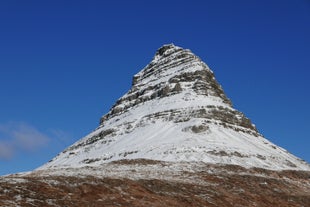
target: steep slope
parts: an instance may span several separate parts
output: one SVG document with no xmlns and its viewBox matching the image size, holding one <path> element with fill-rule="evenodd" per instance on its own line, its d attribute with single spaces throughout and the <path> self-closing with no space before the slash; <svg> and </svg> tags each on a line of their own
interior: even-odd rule
<svg viewBox="0 0 310 207">
<path fill-rule="evenodd" d="M 146 67 L 133 77 L 132 87 L 124 96 L 120 98 L 107 114 L 101 118 L 99 127 L 94 131 L 68 148 L 48 163 L 39 169 L 71 168 L 89 166 L 98 166 L 113 161 L 125 159 L 146 159 L 178 162 L 182 161 L 227 164 L 234 164 L 246 167 L 258 167 L 270 169 L 285 169 L 310 170 L 309 165 L 289 153 L 283 149 L 273 144 L 259 134 L 255 127 L 245 115 L 233 108 L 231 102 L 226 96 L 208 66 L 189 50 L 169 44 L 158 49 L 153 59 Z"/>
</svg>

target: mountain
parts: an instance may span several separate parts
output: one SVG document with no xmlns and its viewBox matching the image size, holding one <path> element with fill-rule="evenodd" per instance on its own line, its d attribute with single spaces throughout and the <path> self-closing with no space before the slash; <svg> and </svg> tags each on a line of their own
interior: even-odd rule
<svg viewBox="0 0 310 207">
<path fill-rule="evenodd" d="M 153 59 L 147 66 L 134 76 L 131 89 L 117 101 L 108 113 L 101 118 L 99 127 L 94 131 L 68 148 L 40 169 L 80 167 L 85 166 L 95 166 L 113 161 L 125 159 L 146 159 L 166 161 L 183 161 L 226 164 L 234 164 L 246 167 L 259 167 L 269 169 L 293 169 L 310 170 L 309 165 L 269 141 L 262 136 L 248 118 L 242 113 L 233 108 L 231 101 L 227 98 L 222 88 L 216 80 L 214 74 L 206 64 L 189 50 L 169 44 L 158 49 Z"/>
<path fill-rule="evenodd" d="M 108 113 L 101 117 L 99 126 L 92 132 L 66 149 L 46 164 L 31 172 L 17 174 L 0 177 L 0 206 L 200 206 L 259 206 L 263 207 L 278 206 L 310 206 L 310 165 L 264 138 L 248 118 L 241 112 L 233 108 L 232 104 L 215 78 L 214 74 L 208 66 L 189 50 L 168 43 L 158 49 L 152 61 L 134 77 L 130 90 L 117 101 Z"/>
</svg>

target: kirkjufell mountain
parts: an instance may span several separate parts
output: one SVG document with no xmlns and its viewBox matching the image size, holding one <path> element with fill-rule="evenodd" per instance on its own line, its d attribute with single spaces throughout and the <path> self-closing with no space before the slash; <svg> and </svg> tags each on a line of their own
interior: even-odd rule
<svg viewBox="0 0 310 207">
<path fill-rule="evenodd" d="M 227 97 L 208 66 L 189 50 L 170 44 L 158 49 L 153 59 L 147 66 L 134 76 L 131 89 L 117 101 L 108 113 L 101 118 L 99 127 L 87 136 L 71 146 L 47 164 L 39 169 L 59 168 L 89 166 L 95 166 L 113 161 L 125 159 L 147 159 L 165 161 L 201 162 L 219 164 L 234 164 L 246 167 L 258 167 L 270 169 L 291 169 L 310 170 L 309 165 L 270 142 L 262 136 L 248 118 L 241 112 L 234 109 L 231 102 Z"/>
<path fill-rule="evenodd" d="M 267 206 L 310 206 L 310 165 L 269 141 L 261 135 L 249 118 L 234 108 L 232 102 L 225 94 L 222 88 L 215 78 L 213 71 L 197 56 L 189 50 L 168 43 L 157 50 L 151 62 L 133 77 L 132 85 L 128 92 L 118 99 L 109 112 L 101 117 L 99 126 L 95 130 L 60 153 L 54 158 L 34 171 L 0 177 L 0 206 Z"/>
</svg>

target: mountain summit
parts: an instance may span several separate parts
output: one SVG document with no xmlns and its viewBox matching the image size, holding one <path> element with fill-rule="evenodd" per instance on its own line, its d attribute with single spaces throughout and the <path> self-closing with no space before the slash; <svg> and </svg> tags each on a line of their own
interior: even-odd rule
<svg viewBox="0 0 310 207">
<path fill-rule="evenodd" d="M 169 44 L 158 49 L 152 61 L 134 77 L 131 89 L 117 101 L 108 113 L 101 118 L 98 128 L 65 150 L 45 165 L 31 172 L 0 177 L 0 206 L 68 206 L 72 207 L 87 206 L 99 207 L 104 206 L 173 206 L 177 207 L 188 206 L 214 207 L 253 206 L 267 207 L 274 206 L 310 206 L 310 168 L 308 164 L 265 139 L 246 116 L 234 108 L 208 66 L 189 50 Z"/>
<path fill-rule="evenodd" d="M 233 108 L 232 104 L 225 94 L 222 88 L 216 80 L 213 72 L 203 61 L 189 50 L 168 43 L 157 50 L 153 59 L 147 66 L 134 76 L 131 89 L 117 101 L 108 113 L 101 118 L 99 127 L 91 133 L 68 148 L 40 169 L 81 167 L 86 166 L 96 166 L 118 160 L 129 159 L 146 159 L 177 162 L 200 162 L 218 164 L 234 164 L 249 168 L 256 167 L 281 170 L 286 169 L 309 170 L 309 165 L 281 148 L 273 144 L 262 136 L 248 118 L 242 113 Z"/>
</svg>

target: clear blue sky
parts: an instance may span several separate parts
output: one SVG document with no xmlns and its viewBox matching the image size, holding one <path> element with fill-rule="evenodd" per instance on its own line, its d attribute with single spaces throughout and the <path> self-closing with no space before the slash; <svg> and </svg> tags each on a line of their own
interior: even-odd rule
<svg viewBox="0 0 310 207">
<path fill-rule="evenodd" d="M 143 68 L 152 58 L 156 50 L 163 44 L 170 43 L 190 49 L 211 67 L 220 83 L 236 108 L 246 114 L 256 125 L 262 134 L 273 142 L 305 160 L 310 161 L 310 94 L 310 0 L 218 0 L 166 1 L 162 0 L 150 1 L 93 1 L 81 1 L 1 0 L 0 5 L 0 174 L 4 174 L 31 170 L 45 163 L 65 148 L 97 127 L 101 116 L 107 112 L 117 99 L 130 88 L 132 76 Z"/>
</svg>

